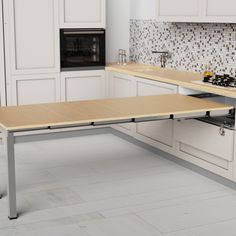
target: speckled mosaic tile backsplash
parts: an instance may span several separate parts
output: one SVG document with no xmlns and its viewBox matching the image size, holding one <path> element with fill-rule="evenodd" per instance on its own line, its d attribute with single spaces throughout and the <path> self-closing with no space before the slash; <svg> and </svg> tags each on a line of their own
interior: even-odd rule
<svg viewBox="0 0 236 236">
<path fill-rule="evenodd" d="M 208 24 L 186 23 L 161 23 L 154 20 L 130 20 L 130 52 L 131 60 L 137 62 L 148 64 L 160 65 L 160 55 L 156 54 L 152 54 L 152 51 L 167 50 L 171 53 L 171 57 L 167 60 L 167 67 L 175 68 L 180 70 L 184 70 L 200 72 L 204 71 L 206 65 L 210 65 L 212 70 L 213 70 L 217 73 L 229 73 L 232 75 L 236 75 L 236 24 Z"/>
</svg>

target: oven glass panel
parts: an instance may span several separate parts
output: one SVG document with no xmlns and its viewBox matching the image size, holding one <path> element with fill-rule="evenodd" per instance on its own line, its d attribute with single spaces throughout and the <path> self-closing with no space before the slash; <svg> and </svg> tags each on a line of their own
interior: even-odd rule
<svg viewBox="0 0 236 236">
<path fill-rule="evenodd" d="M 79 67 L 77 68 L 90 67 L 94 67 L 105 66 L 105 31 L 103 30 L 61 30 L 61 68 L 72 68 Z"/>
</svg>

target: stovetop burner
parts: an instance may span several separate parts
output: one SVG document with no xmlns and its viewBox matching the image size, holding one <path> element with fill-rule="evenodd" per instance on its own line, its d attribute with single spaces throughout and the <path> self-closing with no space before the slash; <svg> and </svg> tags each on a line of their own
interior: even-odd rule
<svg viewBox="0 0 236 236">
<path fill-rule="evenodd" d="M 222 75 L 216 75 L 213 77 L 205 77 L 203 81 L 205 83 L 210 83 L 210 84 L 222 87 L 236 88 L 236 77 L 231 77 L 230 75 L 226 74 Z"/>
</svg>

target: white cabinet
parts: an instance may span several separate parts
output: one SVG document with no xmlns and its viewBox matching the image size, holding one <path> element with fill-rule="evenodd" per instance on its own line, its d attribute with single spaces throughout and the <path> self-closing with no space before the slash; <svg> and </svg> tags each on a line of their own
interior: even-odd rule
<svg viewBox="0 0 236 236">
<path fill-rule="evenodd" d="M 87 1 L 81 0 L 59 0 L 60 2 L 60 24 L 61 28 L 105 28 L 105 18 L 106 0 L 85 0 Z"/>
<path fill-rule="evenodd" d="M 136 133 L 135 137 L 140 140 L 163 150 L 168 151 L 172 149 L 174 142 L 174 124 L 172 120 L 167 120 L 163 121 L 157 121 L 141 123 L 137 124 L 136 129 Z M 172 94 L 177 93 L 177 86 L 165 83 L 154 81 L 149 81 L 145 79 L 137 79 L 137 96 L 148 96 L 155 95 Z"/>
<path fill-rule="evenodd" d="M 109 87 L 109 97 L 118 98 L 128 97 L 132 97 L 136 96 L 136 86 L 135 77 L 119 73 L 110 73 L 110 75 L 108 79 Z M 129 135 L 132 135 L 134 131 L 135 127 L 135 124 L 121 124 L 117 125 L 114 125 L 113 128 L 117 129 L 120 131 Z"/>
<path fill-rule="evenodd" d="M 7 73 L 12 75 L 23 74 L 57 73 L 60 71 L 59 46 L 59 25 L 58 2 L 57 0 L 4 0 L 4 10 L 5 32 L 6 57 L 7 67 Z"/>
<path fill-rule="evenodd" d="M 20 105 L 33 104 L 48 103 L 59 102 L 60 100 L 60 79 L 59 74 L 43 74 L 39 75 L 27 75 L 13 76 L 12 79 L 12 87 L 11 100 L 8 105 Z"/>
<path fill-rule="evenodd" d="M 185 160 L 193 163 L 204 168 L 228 178 L 232 179 L 232 162 L 234 159 L 234 138 L 235 132 L 232 130 L 224 129 L 225 133 L 220 132 L 220 127 L 219 127 L 206 123 L 196 120 L 184 120 L 180 121 L 175 121 L 175 139 L 177 143 L 177 155 L 181 158 Z"/>
<path fill-rule="evenodd" d="M 105 98 L 106 94 L 105 72 L 104 70 L 90 70 L 92 71 L 88 71 L 66 72 L 62 72 L 61 75 L 61 100 L 64 101 L 74 101 L 83 100 L 100 99 Z"/>
<path fill-rule="evenodd" d="M 208 22 L 224 22 L 228 23 L 233 22 L 231 23 L 236 23 L 236 1 L 234 0 L 204 0 L 205 2 L 204 7 L 204 11 L 205 21 Z"/>
<path fill-rule="evenodd" d="M 156 0 L 156 16 L 159 21 L 174 22 L 213 22 L 232 23 L 236 23 L 236 0 Z"/>
</svg>

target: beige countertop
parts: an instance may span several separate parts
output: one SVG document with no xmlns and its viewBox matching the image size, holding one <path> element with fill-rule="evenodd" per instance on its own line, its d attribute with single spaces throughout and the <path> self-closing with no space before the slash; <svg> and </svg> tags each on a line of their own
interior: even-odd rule
<svg viewBox="0 0 236 236">
<path fill-rule="evenodd" d="M 129 75 L 140 77 L 152 80 L 168 83 L 180 86 L 185 88 L 207 92 L 224 96 L 234 98 L 236 98 L 236 89 L 225 88 L 221 87 L 211 86 L 201 83 L 203 79 L 203 75 L 199 73 L 185 72 L 172 69 L 163 68 L 142 64 L 130 63 L 129 65 L 123 66 L 116 64 L 109 64 L 106 68 L 107 71 L 111 71 L 128 74 Z"/>
</svg>

